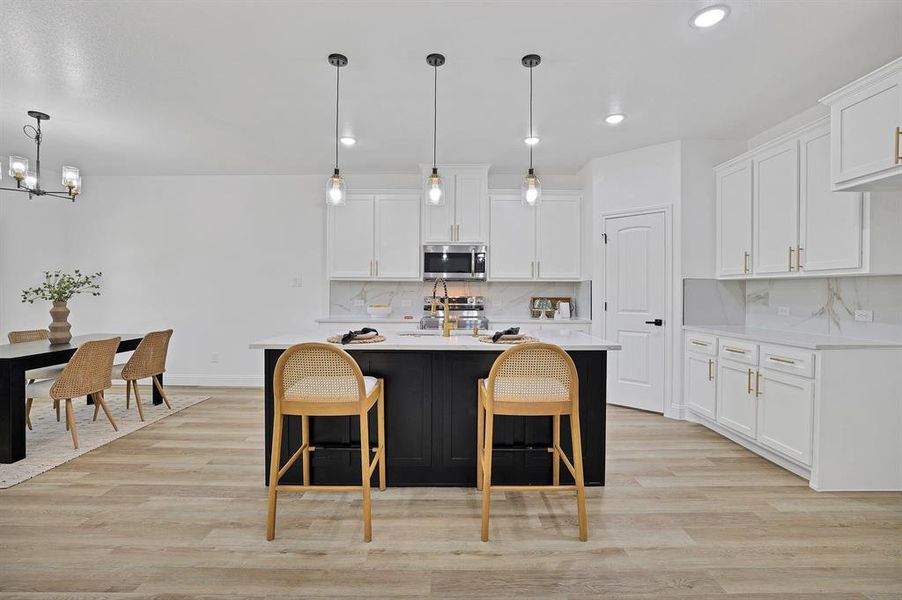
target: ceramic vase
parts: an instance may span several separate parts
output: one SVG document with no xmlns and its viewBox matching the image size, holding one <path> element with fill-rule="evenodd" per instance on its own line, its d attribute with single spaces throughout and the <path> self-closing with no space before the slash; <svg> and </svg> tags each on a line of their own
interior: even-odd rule
<svg viewBox="0 0 902 600">
<path fill-rule="evenodd" d="M 65 301 L 54 301 L 50 313 L 52 321 L 49 327 L 49 340 L 51 344 L 68 344 L 72 337 L 70 332 L 71 326 L 68 319 L 70 312 Z"/>
</svg>

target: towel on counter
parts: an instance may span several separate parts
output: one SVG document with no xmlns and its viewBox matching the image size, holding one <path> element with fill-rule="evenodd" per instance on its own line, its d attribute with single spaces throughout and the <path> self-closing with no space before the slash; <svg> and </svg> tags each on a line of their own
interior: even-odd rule
<svg viewBox="0 0 902 600">
<path fill-rule="evenodd" d="M 341 344 L 345 345 L 350 343 L 351 341 L 359 339 L 368 339 L 378 335 L 378 331 L 369 327 L 365 327 L 356 331 L 350 331 L 341 337 Z"/>
<path fill-rule="evenodd" d="M 496 342 L 503 338 L 506 339 L 518 339 L 523 336 L 519 335 L 520 327 L 512 327 L 502 331 L 496 331 L 492 337 L 492 341 Z"/>
</svg>

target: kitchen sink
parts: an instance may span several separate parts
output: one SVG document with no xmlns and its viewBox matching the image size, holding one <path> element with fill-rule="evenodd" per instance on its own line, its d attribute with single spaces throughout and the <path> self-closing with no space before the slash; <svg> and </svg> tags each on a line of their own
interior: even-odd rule
<svg viewBox="0 0 902 600">
<path fill-rule="evenodd" d="M 430 329 L 426 330 L 422 329 L 398 332 L 400 333 L 397 335 L 408 337 L 441 337 L 443 332 L 439 328 L 439 330 Z M 458 329 L 450 331 L 452 336 L 472 336 L 472 330 L 466 330 Z"/>
</svg>

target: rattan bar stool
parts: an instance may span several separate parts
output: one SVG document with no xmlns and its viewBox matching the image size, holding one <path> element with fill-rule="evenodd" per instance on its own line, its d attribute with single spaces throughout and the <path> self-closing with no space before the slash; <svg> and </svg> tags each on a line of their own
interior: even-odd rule
<svg viewBox="0 0 902 600">
<path fill-rule="evenodd" d="M 477 426 L 477 487 L 483 494 L 481 534 L 482 541 L 488 541 L 491 491 L 576 491 L 580 541 L 587 541 L 588 534 L 579 414 L 578 376 L 575 365 L 569 355 L 556 345 L 541 343 L 523 343 L 505 351 L 495 360 L 487 380 L 479 379 L 478 386 Z M 552 486 L 491 486 L 493 432 L 494 415 L 553 416 L 553 442 L 548 451 L 553 454 Z M 561 415 L 570 415 L 573 456 L 572 464 L 560 446 Z M 576 485 L 560 485 L 560 466 L 561 460 L 573 476 Z"/>
<path fill-rule="evenodd" d="M 305 343 L 290 347 L 281 355 L 276 365 L 273 379 L 274 399 L 274 416 L 270 470 L 266 540 L 273 540 L 275 532 L 277 493 L 281 491 L 363 491 L 364 542 L 368 542 L 372 539 L 370 481 L 377 465 L 379 469 L 379 489 L 384 490 L 386 486 L 384 416 L 384 380 L 364 376 L 354 358 L 340 348 L 327 343 Z M 310 453 L 316 449 L 310 444 L 309 419 L 313 416 L 359 416 L 362 482 L 361 486 L 310 485 Z M 284 465 L 280 466 L 284 415 L 302 416 L 302 444 Z M 279 480 L 298 459 L 302 459 L 303 485 L 280 485 Z M 368 414 L 373 405 L 377 406 L 377 431 L 378 447 L 370 449 L 368 422 Z M 370 461 L 370 452 L 375 452 L 374 460 Z"/>
<path fill-rule="evenodd" d="M 171 406 L 166 393 L 158 376 L 165 372 L 165 366 L 169 343 L 173 329 L 147 333 L 143 338 L 126 363 L 113 365 L 112 378 L 126 380 L 126 409 L 130 406 L 131 391 L 134 390 L 136 404 L 141 422 L 144 421 L 144 413 L 137 382 L 141 379 L 150 378 L 160 394 L 167 408 L 171 410 Z M 95 408 L 94 420 L 98 415 Z"/>
<path fill-rule="evenodd" d="M 118 431 L 118 427 L 103 398 L 103 392 L 111 386 L 111 372 L 114 358 L 120 342 L 120 337 L 85 342 L 75 352 L 57 379 L 40 381 L 26 385 L 26 396 L 35 399 L 41 398 L 50 399 L 57 403 L 65 400 L 67 429 L 71 432 L 74 447 L 78 449 L 78 438 L 72 403 L 72 398 L 83 396 L 92 396 L 96 406 L 102 408 L 114 430 Z"/>
<path fill-rule="evenodd" d="M 35 329 L 33 330 L 10 331 L 8 334 L 8 340 L 12 344 L 49 340 L 49 329 Z M 33 383 L 37 380 L 46 379 L 52 379 L 57 377 L 62 373 L 64 366 L 60 365 L 28 370 L 25 374 L 27 383 Z M 28 416 L 33 400 L 32 398 L 26 398 L 26 425 L 28 429 L 32 429 L 32 425 Z M 60 410 L 58 402 L 54 402 L 54 407 L 56 411 L 57 421 L 60 421 Z"/>
</svg>

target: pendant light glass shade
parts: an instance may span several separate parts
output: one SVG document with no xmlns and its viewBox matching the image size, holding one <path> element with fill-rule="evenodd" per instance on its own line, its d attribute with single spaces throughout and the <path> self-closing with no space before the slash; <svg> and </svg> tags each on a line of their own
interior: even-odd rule
<svg viewBox="0 0 902 600">
<path fill-rule="evenodd" d="M 442 180 L 437 171 L 437 168 L 433 168 L 431 174 L 427 179 L 427 187 L 426 204 L 433 206 L 439 206 L 445 203 Z"/>
<path fill-rule="evenodd" d="M 535 174 L 531 167 L 521 186 L 521 198 L 524 205 L 531 206 L 535 206 L 541 201 L 542 189 L 540 180 Z"/>
<path fill-rule="evenodd" d="M 346 189 L 344 180 L 340 174 L 339 169 L 335 169 L 333 175 L 327 180 L 326 187 L 326 203 L 331 206 L 341 206 L 346 204 Z"/>
<path fill-rule="evenodd" d="M 18 180 L 23 180 L 29 168 L 29 162 L 27 158 L 16 156 L 9 156 L 9 175 Z"/>
</svg>

